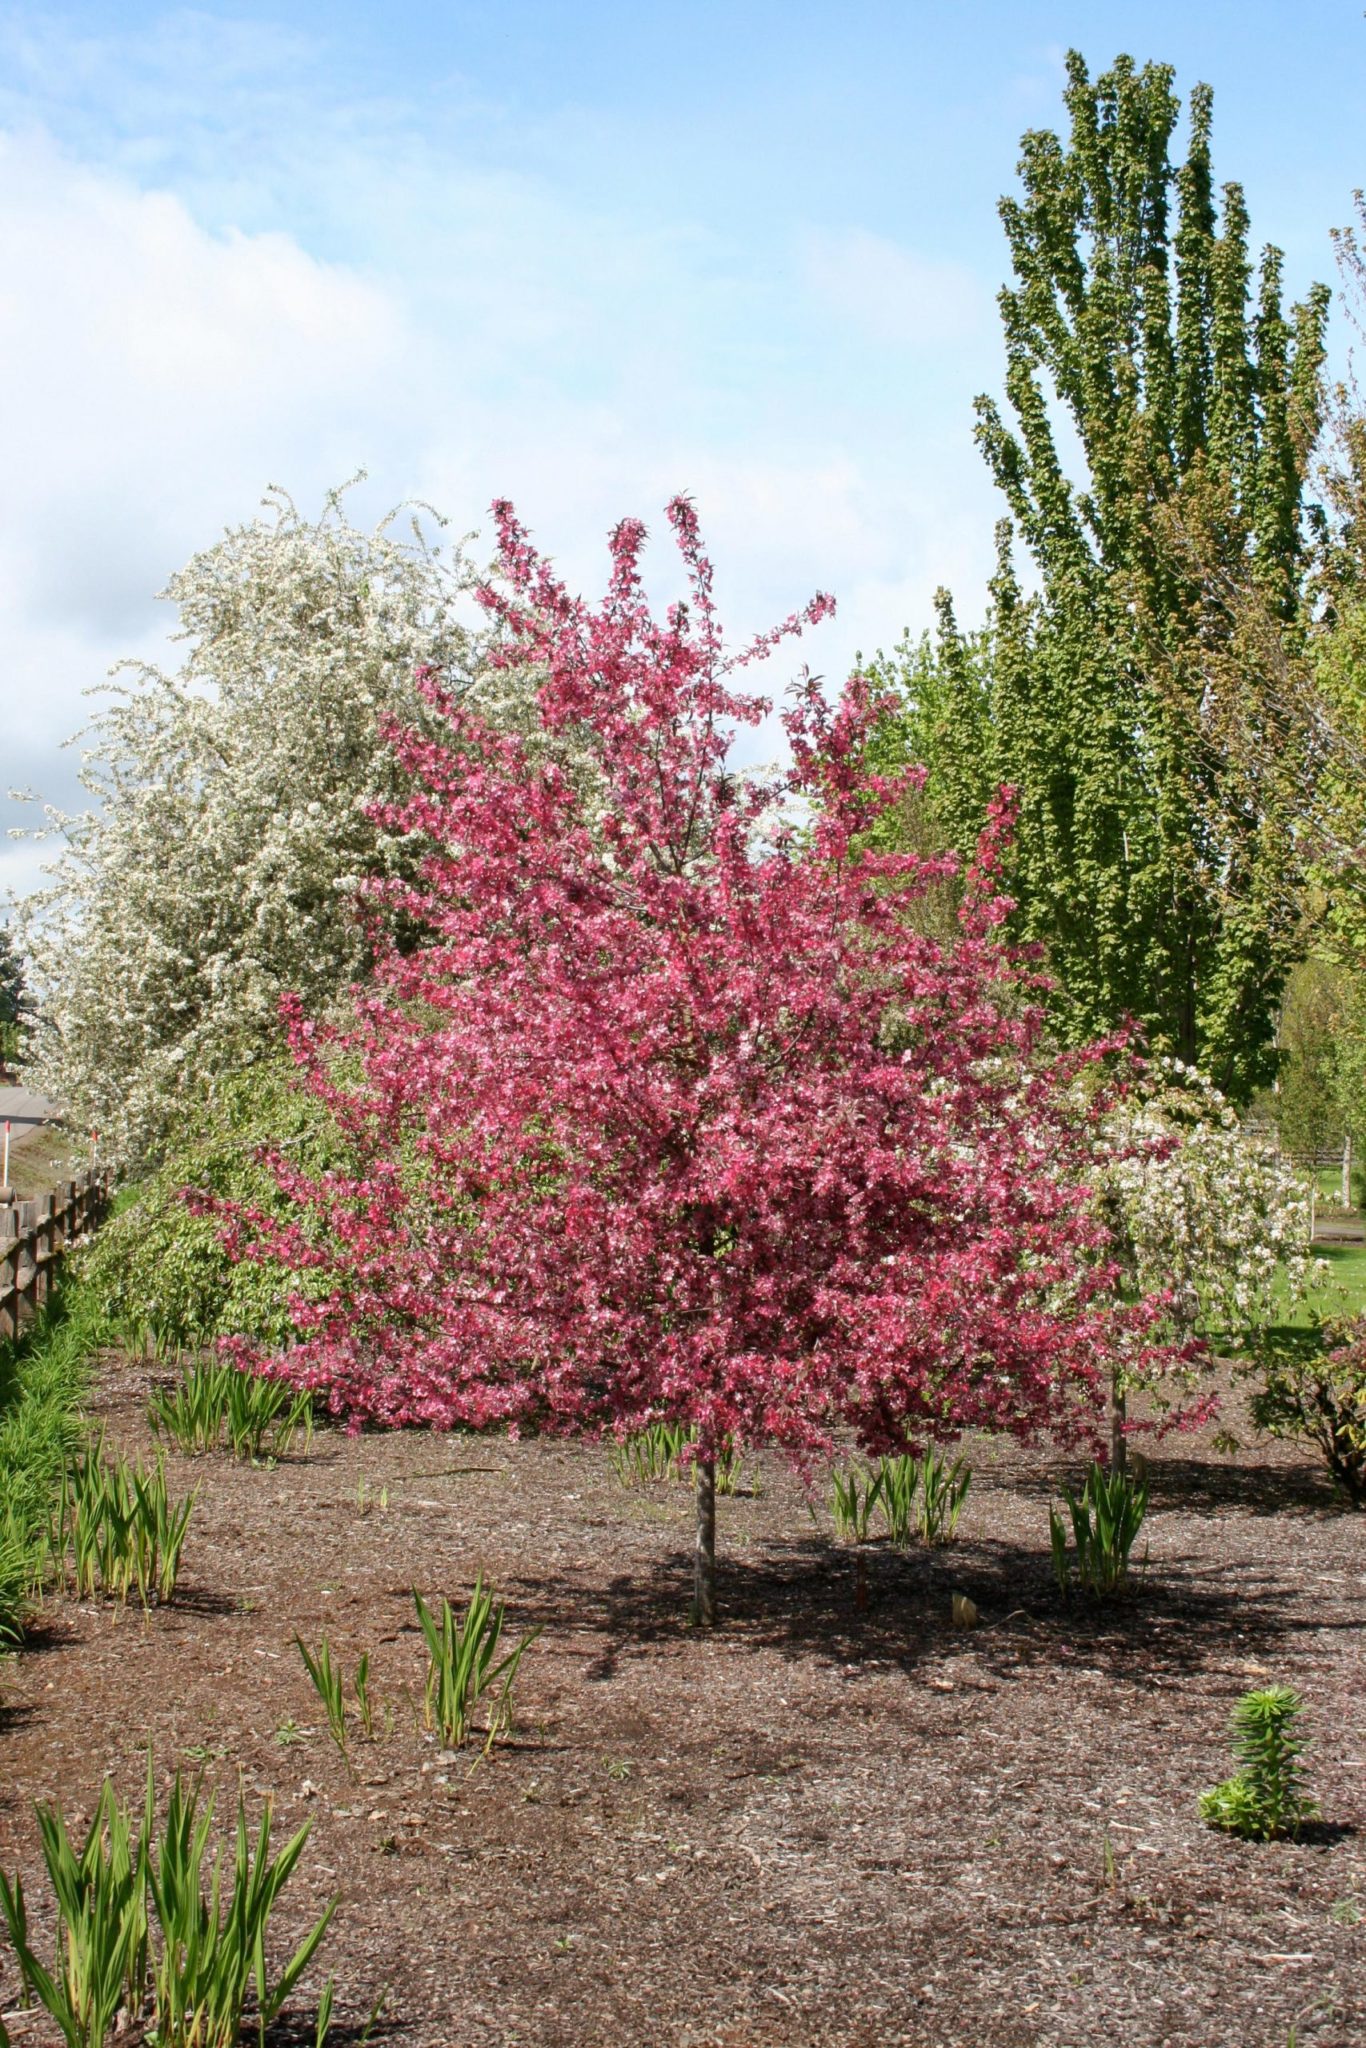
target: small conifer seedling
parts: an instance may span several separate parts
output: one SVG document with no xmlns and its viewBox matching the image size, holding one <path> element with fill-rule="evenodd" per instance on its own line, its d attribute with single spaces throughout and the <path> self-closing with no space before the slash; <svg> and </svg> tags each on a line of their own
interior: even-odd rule
<svg viewBox="0 0 1366 2048">
<path fill-rule="evenodd" d="M 1299 1695 L 1290 1687 L 1276 1686 L 1247 1692 L 1235 1706 L 1232 1722 L 1238 1768 L 1232 1777 L 1200 1796 L 1200 1816 L 1210 1824 L 1248 1839 L 1263 1840 L 1296 1835 L 1303 1823 L 1318 1817 L 1319 1807 L 1305 1792 L 1301 1760 L 1304 1744 L 1296 1725 L 1303 1706 Z"/>
</svg>

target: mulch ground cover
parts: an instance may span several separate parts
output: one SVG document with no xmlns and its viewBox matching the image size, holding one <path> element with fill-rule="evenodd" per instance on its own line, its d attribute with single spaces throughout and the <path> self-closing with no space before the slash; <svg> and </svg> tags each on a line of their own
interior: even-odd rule
<svg viewBox="0 0 1366 2048">
<path fill-rule="evenodd" d="M 202 1765 L 227 1810 L 241 1777 L 251 1809 L 273 1793 L 281 1828 L 311 1818 L 313 1834 L 281 1908 L 280 1957 L 335 1890 L 342 1903 L 308 1990 L 337 1975 L 340 2041 L 358 2041 L 375 2000 L 388 1996 L 375 2037 L 411 2048 L 875 2048 L 1160 2048 L 1358 2048 L 1366 2039 L 1366 1693 L 1363 1665 L 1366 1517 L 1339 1511 L 1310 1463 L 1280 1448 L 1223 1456 L 1203 1437 L 1170 1442 L 1154 1460 L 1149 1560 L 1132 1595 L 1105 1608 L 1057 1594 L 1048 1560 L 1047 1503 L 1067 1464 L 1047 1453 L 973 1442 L 974 1485 L 956 1544 L 937 1552 L 869 1546 L 860 1565 L 777 1459 L 719 1507 L 724 1625 L 711 1637 L 687 1626 L 692 1502 L 683 1485 L 622 1486 L 601 1450 L 538 1440 L 324 1433 L 307 1456 L 257 1470 L 222 1457 L 169 1461 L 178 1486 L 198 1488 L 180 1594 L 161 1612 L 52 1600 L 32 1645 L 0 1678 L 0 1868 L 22 1870 L 35 1920 L 45 1893 L 32 1802 L 88 1816 L 106 1772 L 136 1801 L 151 1742 L 159 1773 Z M 424 1655 L 410 1589 L 463 1603 L 479 1569 L 509 1603 L 509 1627 L 544 1626 L 519 1675 L 517 1733 L 487 1757 L 445 1754 L 419 1724 Z M 1240 1692 L 1275 1680 L 1304 1692 L 1323 1824 L 1297 1843 L 1243 1844 L 1199 1823 L 1197 1794 L 1228 1771 L 1227 1717 Z M 354 1778 L 330 1742 L 293 1638 L 327 1634 L 349 1670 L 364 1649 L 393 1726 L 353 1748 Z M 107 1361 L 93 1406 L 120 1449 L 146 1449 L 147 1369 Z M 13 1958 L 3 1957 L 0 2003 L 17 2048 L 54 2038 L 18 2004 Z M 954 1630 L 952 1592 L 976 1601 L 982 1625 Z M 314 2039 L 307 1995 L 279 2041 Z"/>
</svg>

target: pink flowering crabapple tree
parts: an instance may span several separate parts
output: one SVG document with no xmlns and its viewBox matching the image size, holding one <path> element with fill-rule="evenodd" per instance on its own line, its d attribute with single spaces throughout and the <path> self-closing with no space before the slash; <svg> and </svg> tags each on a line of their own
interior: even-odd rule
<svg viewBox="0 0 1366 2048">
<path fill-rule="evenodd" d="M 294 1305 L 299 1341 L 281 1357 L 242 1360 L 315 1393 L 349 1422 L 627 1433 L 664 1418 L 695 1430 L 698 1513 L 695 1615 L 714 1620 L 714 1457 L 722 1444 L 776 1446 L 808 1465 L 848 1431 L 872 1454 L 977 1427 L 1093 1443 L 1116 1359 L 1152 1351 L 1152 1304 L 1120 1301 L 1086 1179 L 1099 1094 L 1083 1110 L 1077 1072 L 1102 1049 L 1057 1060 L 1043 1046 L 1038 975 L 1004 940 L 996 874 L 1011 807 L 1002 795 L 969 873 L 959 932 L 947 945 L 916 930 L 915 899 L 951 870 L 947 860 L 874 850 L 869 829 L 909 786 L 865 767 L 878 704 L 857 676 L 833 709 L 808 677 L 786 713 L 790 766 L 746 779 L 728 763 L 735 727 L 758 724 L 768 705 L 737 687 L 734 671 L 832 608 L 823 596 L 737 657 L 726 658 L 693 509 L 682 497 L 668 507 L 690 594 L 656 620 L 641 589 L 642 524 L 625 520 L 612 534 L 610 589 L 597 609 L 569 595 L 504 503 L 495 506 L 502 576 L 480 594 L 498 629 L 495 659 L 540 675 L 535 729 L 510 736 L 423 680 L 449 736 L 391 735 L 413 791 L 379 820 L 435 846 L 416 881 L 375 884 L 376 905 L 410 942 L 383 945 L 348 1029 L 327 1028 L 285 1004 L 293 1056 L 354 1146 L 355 1171 L 310 1178 L 279 1156 L 273 1168 L 297 1209 L 286 1224 L 245 1212 L 229 1220 L 234 1247 L 322 1275 L 326 1298 Z"/>
</svg>

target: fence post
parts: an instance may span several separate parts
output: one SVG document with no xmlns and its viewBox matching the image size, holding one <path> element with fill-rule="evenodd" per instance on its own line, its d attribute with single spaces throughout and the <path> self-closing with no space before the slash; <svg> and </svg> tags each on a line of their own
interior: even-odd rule
<svg viewBox="0 0 1366 2048">
<path fill-rule="evenodd" d="M 12 1204 L 0 1205 L 0 1340 L 14 1338 L 18 1331 L 18 1243 L 15 1212 Z"/>
<path fill-rule="evenodd" d="M 57 1259 L 65 1247 L 69 1234 L 69 1201 L 70 1183 L 61 1183 L 52 1192 L 52 1213 L 50 1235 L 50 1250 L 53 1260 Z"/>
<path fill-rule="evenodd" d="M 52 1296 L 57 1266 L 69 1244 L 94 1229 L 102 1217 L 108 1190 L 103 1177 L 88 1172 L 39 1200 L 20 1203 L 0 1202 L 0 1340 L 12 1339 Z"/>
<path fill-rule="evenodd" d="M 37 1285 L 39 1270 L 34 1253 L 37 1225 L 37 1205 L 32 1201 L 19 1204 L 17 1208 L 18 1234 L 15 1281 L 17 1318 L 20 1323 L 31 1320 L 37 1309 Z"/>
<path fill-rule="evenodd" d="M 37 1227 L 35 1246 L 35 1261 L 37 1268 L 36 1302 L 40 1307 L 51 1297 L 53 1276 L 56 1197 L 50 1193 L 38 1201 Z"/>
</svg>

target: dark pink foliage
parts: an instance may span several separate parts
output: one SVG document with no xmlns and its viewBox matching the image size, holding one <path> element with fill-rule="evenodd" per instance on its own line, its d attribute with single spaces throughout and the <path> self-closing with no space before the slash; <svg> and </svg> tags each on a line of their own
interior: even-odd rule
<svg viewBox="0 0 1366 2048">
<path fill-rule="evenodd" d="M 1046 1054 L 1034 970 L 1005 943 L 994 878 L 1011 808 L 1004 792 L 970 875 L 960 933 L 948 947 L 914 930 L 906 910 L 951 864 L 869 850 L 866 829 L 908 786 L 863 765 L 876 705 L 858 677 L 833 711 L 808 679 L 786 715 L 791 768 L 757 781 L 726 766 L 733 730 L 769 708 L 733 687 L 733 670 L 831 608 L 823 597 L 736 660 L 725 660 L 691 504 L 669 506 L 691 593 L 658 623 L 641 595 L 639 522 L 615 530 L 609 594 L 597 610 L 569 597 L 504 504 L 496 507 L 503 577 L 482 599 L 501 627 L 499 660 L 540 671 L 539 731 L 527 741 L 493 729 L 424 679 L 450 737 L 392 736 L 417 793 L 385 816 L 436 847 L 416 888 L 384 888 L 385 906 L 430 935 L 419 951 L 386 950 L 345 1035 L 322 1030 L 291 1002 L 286 1019 L 295 1059 L 355 1142 L 358 1174 L 313 1180 L 274 1162 L 301 1220 L 283 1229 L 256 1215 L 236 1219 L 238 1246 L 324 1271 L 336 1290 L 323 1306 L 296 1305 L 299 1346 L 267 1366 L 355 1421 L 625 1429 L 665 1417 L 696 1423 L 704 1447 L 727 1437 L 816 1453 L 846 1424 L 871 1451 L 975 1426 L 1091 1442 L 1115 1359 L 1146 1360 L 1153 1305 L 1116 1306 L 1101 1231 L 1080 1191 L 1091 1139 L 1075 1084 L 1081 1059 Z"/>
</svg>

